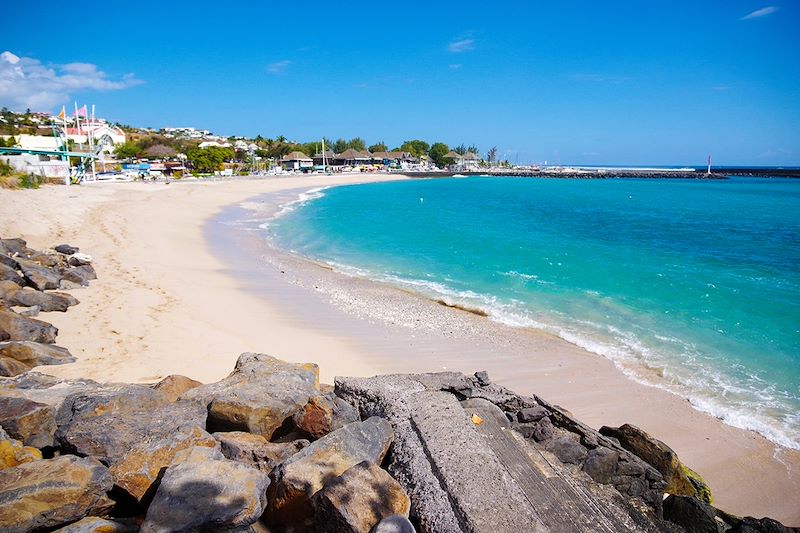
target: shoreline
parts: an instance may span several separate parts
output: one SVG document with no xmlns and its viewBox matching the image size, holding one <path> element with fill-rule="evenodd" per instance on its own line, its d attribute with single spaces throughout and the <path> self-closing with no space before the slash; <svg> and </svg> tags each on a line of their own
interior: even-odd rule
<svg viewBox="0 0 800 533">
<path fill-rule="evenodd" d="M 565 407 L 591 426 L 634 423 L 669 444 L 689 466 L 699 471 L 713 487 L 718 505 L 736 514 L 770 515 L 789 524 L 800 523 L 800 516 L 791 503 L 800 497 L 800 453 L 775 448 L 764 438 L 743 430 L 737 430 L 695 410 L 676 395 L 634 383 L 607 360 L 554 337 L 525 333 L 522 340 L 488 336 L 476 343 L 475 332 L 490 322 L 470 313 L 446 308 L 433 302 L 412 304 L 427 316 L 451 315 L 453 332 L 463 325 L 468 335 L 388 326 L 339 311 L 331 300 L 357 305 L 347 293 L 330 286 L 310 291 L 280 272 L 279 264 L 256 265 L 224 261 L 206 231 L 227 207 L 251 200 L 266 192 L 400 177 L 359 175 L 185 184 L 171 188 L 158 184 L 120 184 L 82 187 L 72 203 L 73 190 L 53 188 L 19 193 L 19 203 L 39 211 L 36 223 L 9 218 L 20 206 L 3 206 L 4 234 L 16 230 L 35 244 L 52 245 L 55 238 L 70 241 L 94 253 L 100 277 L 96 285 L 75 293 L 82 303 L 67 316 L 48 316 L 63 332 L 58 342 L 70 348 L 79 360 L 76 364 L 39 370 L 64 377 L 93 377 L 103 380 L 153 381 L 169 373 L 181 373 L 206 382 L 226 375 L 235 357 L 242 351 L 264 351 L 287 360 L 317 360 L 323 369 L 338 375 L 369 375 L 389 371 L 460 369 L 470 372 L 487 368 L 493 379 L 522 394 L 533 393 Z M 408 315 L 409 293 L 397 290 L 390 302 L 382 300 L 383 315 L 389 304 L 398 321 Z M 388 293 L 373 282 L 350 280 L 351 284 L 381 300 Z M 337 274 L 318 265 L 320 279 Z M 554 338 L 563 343 L 554 355 Z M 520 370 L 520 349 L 527 364 Z"/>
</svg>

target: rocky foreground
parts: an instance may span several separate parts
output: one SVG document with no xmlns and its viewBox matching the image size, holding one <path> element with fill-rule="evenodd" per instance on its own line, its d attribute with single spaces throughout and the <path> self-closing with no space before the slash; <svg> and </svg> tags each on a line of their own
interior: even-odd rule
<svg viewBox="0 0 800 533">
<path fill-rule="evenodd" d="M 710 489 L 664 444 L 631 425 L 593 430 L 573 418 L 568 412 L 537 397 L 523 397 L 491 382 L 485 372 L 387 375 L 368 378 L 337 378 L 334 386 L 320 384 L 317 365 L 288 363 L 264 354 L 242 353 L 229 377 L 205 385 L 184 376 L 170 376 L 152 385 L 63 380 L 28 370 L 47 359 L 18 359 L 3 352 L 3 357 L 24 364 L 4 363 L 10 376 L 0 379 L 0 531 L 125 532 L 223 531 L 442 532 L 572 532 L 576 531 L 713 532 L 797 532 L 769 519 L 740 518 L 713 508 Z M 0 325 L 10 340 L 4 344 L 54 348 L 52 326 L 19 313 L 49 300 L 74 268 L 88 265 L 86 257 L 78 256 L 83 265 L 73 265 L 74 248 L 44 253 L 28 250 L 24 241 L 3 239 L 0 260 L 6 266 Z M 50 305 L 53 311 L 69 307 Z"/>
</svg>

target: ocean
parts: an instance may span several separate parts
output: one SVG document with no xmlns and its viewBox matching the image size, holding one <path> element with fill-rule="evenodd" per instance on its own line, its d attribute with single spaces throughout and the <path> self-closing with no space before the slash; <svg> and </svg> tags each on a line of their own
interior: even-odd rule
<svg viewBox="0 0 800 533">
<path fill-rule="evenodd" d="M 633 379 L 677 393 L 701 410 L 737 427 L 752 430 L 783 446 L 800 450 L 800 180 L 735 178 L 728 180 L 593 179 L 587 180 L 485 177 L 402 181 L 306 191 L 265 227 L 268 239 L 280 247 L 328 264 L 341 271 L 413 290 L 431 298 L 486 312 L 489 318 L 514 328 L 541 328 L 611 360 Z"/>
</svg>

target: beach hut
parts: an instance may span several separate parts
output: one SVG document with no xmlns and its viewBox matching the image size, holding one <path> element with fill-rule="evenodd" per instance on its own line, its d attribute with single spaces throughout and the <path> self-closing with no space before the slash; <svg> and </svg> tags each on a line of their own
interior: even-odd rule
<svg viewBox="0 0 800 533">
<path fill-rule="evenodd" d="M 281 158 L 280 163 L 285 170 L 298 170 L 302 171 L 311 169 L 314 163 L 312 159 L 304 153 L 299 151 L 293 151 Z"/>
</svg>

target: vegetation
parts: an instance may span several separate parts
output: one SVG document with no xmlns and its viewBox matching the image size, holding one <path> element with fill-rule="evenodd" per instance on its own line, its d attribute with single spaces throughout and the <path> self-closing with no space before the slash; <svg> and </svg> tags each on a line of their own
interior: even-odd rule
<svg viewBox="0 0 800 533">
<path fill-rule="evenodd" d="M 16 171 L 11 165 L 0 159 L 0 188 L 13 189 L 25 188 L 32 189 L 37 189 L 40 185 L 40 181 L 38 177 L 21 172 Z"/>
<path fill-rule="evenodd" d="M 446 157 L 446 154 L 450 152 L 448 145 L 440 142 L 435 142 L 430 148 L 428 152 L 429 157 L 437 166 L 441 167 L 453 163 L 452 159 Z"/>
<path fill-rule="evenodd" d="M 224 162 L 233 160 L 236 154 L 232 148 L 212 147 L 202 148 L 193 148 L 187 152 L 187 160 L 195 171 L 203 173 L 223 170 L 224 166 Z"/>
</svg>

